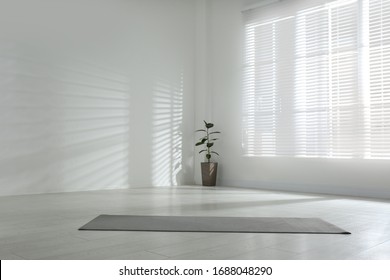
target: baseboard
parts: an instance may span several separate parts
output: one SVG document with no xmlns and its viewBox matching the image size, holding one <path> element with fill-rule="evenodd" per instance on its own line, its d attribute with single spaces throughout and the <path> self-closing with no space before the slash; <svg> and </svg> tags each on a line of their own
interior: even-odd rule
<svg viewBox="0 0 390 280">
<path fill-rule="evenodd" d="M 367 188 L 356 187 L 350 186 L 341 186 L 318 184 L 302 184 L 283 182 L 269 182 L 259 181 L 237 180 L 222 180 L 219 184 L 224 186 L 253 188 L 265 190 L 276 191 L 282 191 L 319 194 L 336 195 L 349 196 L 369 198 L 382 199 L 390 199 L 390 187 L 383 187 L 367 186 Z"/>
</svg>

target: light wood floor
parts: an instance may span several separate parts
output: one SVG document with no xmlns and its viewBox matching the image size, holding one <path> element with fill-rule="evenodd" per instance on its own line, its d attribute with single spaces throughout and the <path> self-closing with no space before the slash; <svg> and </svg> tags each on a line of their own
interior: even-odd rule
<svg viewBox="0 0 390 280">
<path fill-rule="evenodd" d="M 375 200 L 330 196 L 259 191 L 251 189 L 239 189 L 218 187 L 214 188 L 193 186 L 165 188 L 144 188 L 124 190 L 104 191 L 0 197 L 0 259 L 239 259 L 390 259 L 390 201 Z M 79 227 L 100 214 L 176 215 L 274 217 L 318 217 L 350 231 L 352 235 L 274 234 L 200 233 L 132 232 L 113 232 L 77 231 Z"/>
</svg>

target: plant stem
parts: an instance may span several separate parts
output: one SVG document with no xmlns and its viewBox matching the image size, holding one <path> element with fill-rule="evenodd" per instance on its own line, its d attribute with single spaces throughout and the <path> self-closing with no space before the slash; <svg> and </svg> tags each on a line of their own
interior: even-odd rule
<svg viewBox="0 0 390 280">
<path fill-rule="evenodd" d="M 207 135 L 207 154 L 210 155 L 211 155 L 210 152 L 210 148 L 208 144 L 209 144 L 209 128 L 206 128 L 207 132 L 206 131 Z M 206 158 L 208 159 L 208 163 L 210 163 L 210 159 L 211 157 Z"/>
</svg>

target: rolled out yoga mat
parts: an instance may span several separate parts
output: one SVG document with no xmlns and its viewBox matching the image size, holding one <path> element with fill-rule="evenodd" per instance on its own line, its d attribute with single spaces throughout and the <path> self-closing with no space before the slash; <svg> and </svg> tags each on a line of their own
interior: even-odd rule
<svg viewBox="0 0 390 280">
<path fill-rule="evenodd" d="M 154 231 L 177 232 L 221 232 L 244 233 L 290 233 L 313 234 L 349 234 L 351 233 L 319 218 L 300 218 L 278 217 L 216 217 L 182 216 L 148 216 L 126 215 L 100 215 L 80 228 L 78 230 L 113 231 Z"/>
</svg>

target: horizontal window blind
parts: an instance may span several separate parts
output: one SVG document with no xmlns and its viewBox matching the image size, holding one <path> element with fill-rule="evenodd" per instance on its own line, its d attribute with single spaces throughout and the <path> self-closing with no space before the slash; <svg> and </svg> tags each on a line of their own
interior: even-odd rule
<svg viewBox="0 0 390 280">
<path fill-rule="evenodd" d="M 367 135 L 369 143 L 369 150 L 367 156 L 375 158 L 390 158 L 390 150 L 389 146 L 390 140 L 390 1 L 386 0 L 372 0 L 367 2 L 368 14 L 369 32 L 368 36 L 369 48 L 369 81 L 369 107 L 367 111 L 369 112 L 368 125 L 369 130 Z"/>
<path fill-rule="evenodd" d="M 244 11 L 245 31 L 246 36 L 245 47 L 243 115 L 243 143 L 244 151 L 247 156 L 282 156 L 344 158 L 390 158 L 390 0 L 340 0 L 325 2 L 311 8 L 307 0 L 303 8 L 286 10 L 286 4 L 278 4 L 280 8 L 272 7 L 273 18 L 264 9 Z"/>
</svg>

